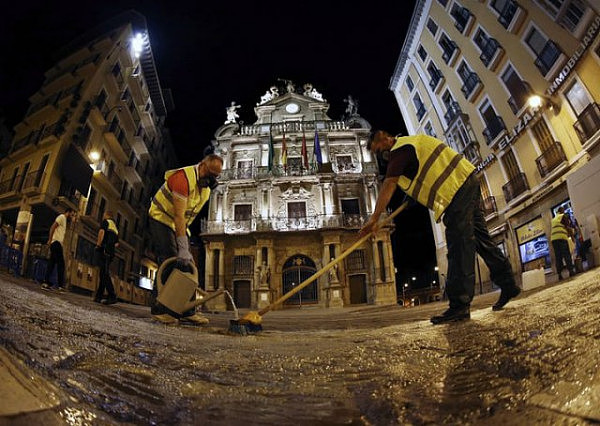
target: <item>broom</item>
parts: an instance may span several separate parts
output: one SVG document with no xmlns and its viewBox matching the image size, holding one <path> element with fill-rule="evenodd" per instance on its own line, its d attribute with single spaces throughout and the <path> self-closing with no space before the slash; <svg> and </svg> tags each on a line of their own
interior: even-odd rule
<svg viewBox="0 0 600 426">
<path fill-rule="evenodd" d="M 395 210 L 395 211 L 382 221 L 378 223 L 377 229 L 362 237 L 358 240 L 335 259 L 331 261 L 313 275 L 308 278 L 291 290 L 272 303 L 258 311 L 253 311 L 249 312 L 241 318 L 230 320 L 229 332 L 244 335 L 261 331 L 262 329 L 262 316 L 303 289 L 321 276 L 335 265 L 339 263 L 356 249 L 362 245 L 374 232 L 382 226 L 389 223 L 402 211 L 408 206 L 409 202 L 405 202 Z"/>
</svg>

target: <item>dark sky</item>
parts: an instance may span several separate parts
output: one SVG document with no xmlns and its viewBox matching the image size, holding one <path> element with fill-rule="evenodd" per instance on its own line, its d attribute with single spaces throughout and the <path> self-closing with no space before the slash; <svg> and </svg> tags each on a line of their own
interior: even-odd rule
<svg viewBox="0 0 600 426">
<path fill-rule="evenodd" d="M 226 117 L 225 110 L 232 100 L 241 105 L 240 118 L 247 123 L 255 121 L 254 105 L 277 78 L 292 79 L 298 87 L 309 81 L 331 103 L 330 116 L 337 120 L 345 110 L 344 98 L 350 94 L 359 101 L 359 113 L 373 125 L 395 132 L 403 129 L 399 108 L 388 86 L 410 19 L 414 1 L 359 2 L 360 7 L 351 7 L 348 2 L 306 1 L 301 2 L 199 1 L 138 1 L 48 2 L 26 0 L 11 3 L 11 10 L 4 9 L 0 20 L 0 106 L 10 127 L 22 119 L 28 105 L 27 99 L 42 85 L 44 72 L 55 63 L 54 55 L 63 45 L 89 28 L 127 9 L 134 9 L 146 16 L 161 85 L 171 89 L 176 109 L 169 114 L 167 123 L 173 134 L 176 150 L 183 165 L 200 158 L 201 147 L 207 144 Z"/>
<path fill-rule="evenodd" d="M 161 86 L 172 89 L 175 109 L 167 119 L 181 166 L 191 164 L 201 158 L 203 149 L 226 119 L 225 108 L 233 101 L 241 105 L 240 118 L 247 123 L 255 122 L 254 107 L 266 90 L 280 78 L 293 80 L 298 88 L 308 81 L 330 102 L 329 117 L 339 120 L 345 109 L 344 98 L 349 94 L 359 101 L 359 113 L 374 126 L 387 129 L 392 133 L 405 131 L 396 101 L 388 87 L 414 7 L 414 0 L 357 2 L 356 8 L 352 3 L 308 0 L 303 2 L 267 1 L 117 1 L 55 2 L 23 0 L 11 3 L 10 11 L 4 8 L 0 21 L 0 114 L 11 128 L 22 119 L 28 106 L 28 98 L 39 89 L 44 79 L 43 75 L 56 61 L 55 55 L 61 47 L 86 30 L 125 10 L 135 9 L 146 17 Z M 428 225 L 427 212 L 421 208 L 399 216 L 397 234 L 401 234 L 402 249 L 395 252 L 397 266 L 404 265 L 401 270 L 420 265 L 431 258 L 431 244 L 423 245 L 422 224 Z"/>
</svg>

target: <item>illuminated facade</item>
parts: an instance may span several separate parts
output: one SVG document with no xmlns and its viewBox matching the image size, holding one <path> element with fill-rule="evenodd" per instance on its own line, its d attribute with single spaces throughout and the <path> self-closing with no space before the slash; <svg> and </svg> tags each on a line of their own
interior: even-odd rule
<svg viewBox="0 0 600 426">
<path fill-rule="evenodd" d="M 208 216 L 202 227 L 206 253 L 205 280 L 208 290 L 226 288 L 232 291 L 237 307 L 260 308 L 275 300 L 314 273 L 357 241 L 357 232 L 373 210 L 378 190 L 376 162 L 366 148 L 366 139 L 370 124 L 358 115 L 355 102 L 349 96 L 347 112 L 343 120 L 336 121 L 326 116 L 330 104 L 308 83 L 301 90 L 296 90 L 291 81 L 285 88 L 271 87 L 255 107 L 256 123 L 249 125 L 235 122 L 234 105 L 228 109 L 228 120 L 216 133 L 213 143 L 216 153 L 224 157 L 224 169 L 215 193 L 211 196 Z M 287 301 L 285 306 L 311 304 L 323 307 L 336 307 L 360 303 L 381 304 L 396 303 L 395 277 L 389 227 L 379 231 L 374 239 L 357 249 L 336 268 Z"/>
<path fill-rule="evenodd" d="M 127 12 L 93 29 L 64 48 L 62 59 L 46 72 L 44 84 L 30 99 L 30 106 L 24 118 L 15 128 L 15 135 L 8 155 L 0 161 L 0 209 L 3 227 L 14 230 L 12 246 L 24 254 L 24 272 L 39 279 L 38 260 L 43 257 L 49 229 L 57 214 L 69 207 L 77 210 L 79 219 L 68 231 L 63 248 L 68 252 L 66 277 L 69 284 L 93 290 L 97 285 L 97 270 L 93 266 L 93 255 L 97 234 L 104 211 L 111 210 L 119 227 L 120 242 L 112 270 L 119 298 L 144 303 L 145 293 L 138 286 L 142 275 L 151 276 L 157 265 L 147 256 L 144 227 L 150 197 L 162 182 L 164 170 L 173 166 L 175 158 L 167 130 L 163 125 L 167 108 L 154 63 L 144 17 L 135 12 Z"/>
<path fill-rule="evenodd" d="M 516 2 L 512 0 L 419 0 L 390 85 L 399 105 L 409 133 L 426 133 L 436 136 L 461 153 L 477 167 L 488 226 L 497 243 L 508 254 L 516 274 L 533 269 L 544 268 L 550 282 L 557 278 L 551 267 L 555 262 L 549 245 L 551 220 L 558 205 L 574 207 L 585 238 L 593 238 L 600 211 L 579 207 L 566 187 L 569 176 L 580 168 L 592 167 L 600 149 L 600 88 L 598 77 L 600 73 L 600 21 L 598 3 L 581 0 L 533 0 Z M 441 266 L 446 262 L 446 250 L 442 225 L 434 225 L 438 261 Z M 529 103 L 533 95 L 540 95 L 538 107 Z M 592 241 L 598 259 L 599 241 Z M 488 271 L 481 270 L 485 280 Z"/>
</svg>

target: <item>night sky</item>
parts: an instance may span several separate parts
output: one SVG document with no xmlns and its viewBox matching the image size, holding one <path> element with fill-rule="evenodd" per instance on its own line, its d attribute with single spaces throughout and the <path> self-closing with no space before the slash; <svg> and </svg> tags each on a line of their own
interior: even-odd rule
<svg viewBox="0 0 600 426">
<path fill-rule="evenodd" d="M 330 104 L 329 117 L 339 120 L 347 106 L 342 100 L 350 94 L 359 101 L 358 111 L 372 126 L 387 129 L 392 133 L 405 132 L 399 109 L 392 93 L 388 88 L 413 10 L 414 0 L 406 1 L 359 2 L 356 8 L 345 2 L 305 1 L 301 2 L 195 1 L 108 1 L 93 2 L 54 2 L 28 1 L 12 2 L 9 10 L 5 8 L 0 19 L 0 114 L 11 128 L 22 119 L 28 106 L 28 98 L 42 86 L 44 72 L 54 65 L 59 49 L 87 29 L 125 10 L 135 9 L 146 17 L 161 86 L 172 90 L 175 109 L 169 113 L 167 121 L 181 165 L 191 164 L 201 158 L 203 149 L 226 119 L 225 108 L 233 101 L 242 106 L 238 113 L 245 123 L 255 122 L 254 107 L 266 90 L 280 78 L 292 80 L 298 88 L 309 81 Z M 419 266 L 426 256 L 431 256 L 431 247 L 421 249 L 422 234 L 417 235 L 414 243 L 407 243 L 417 224 L 428 220 L 424 209 L 401 216 L 397 232 L 405 234 L 400 245 L 407 245 L 400 263 Z"/>
</svg>

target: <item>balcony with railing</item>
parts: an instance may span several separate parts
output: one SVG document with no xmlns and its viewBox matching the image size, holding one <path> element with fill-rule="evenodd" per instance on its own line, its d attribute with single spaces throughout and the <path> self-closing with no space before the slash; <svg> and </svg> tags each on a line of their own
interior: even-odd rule
<svg viewBox="0 0 600 426">
<path fill-rule="evenodd" d="M 506 130 L 506 126 L 501 116 L 495 116 L 493 119 L 487 122 L 488 126 L 482 132 L 488 146 L 492 146 L 495 140 L 500 133 Z"/>
<path fill-rule="evenodd" d="M 534 63 L 541 73 L 546 76 L 550 70 L 554 65 L 561 54 L 561 52 L 559 48 L 552 40 L 548 40 L 542 50 L 538 55 Z"/>
<path fill-rule="evenodd" d="M 497 40 L 493 38 L 488 38 L 484 45 L 482 46 L 482 50 L 480 55 L 480 59 L 485 66 L 488 67 L 492 64 L 493 60 L 502 52 L 502 48 Z"/>
<path fill-rule="evenodd" d="M 13 178 L 5 180 L 0 183 L 0 199 L 5 200 L 10 198 L 19 197 L 20 195 L 16 187 L 22 176 L 18 175 L 13 179 Z"/>
<path fill-rule="evenodd" d="M 496 201 L 494 196 L 490 196 L 485 198 L 482 200 L 482 210 L 485 217 L 488 217 L 492 215 L 497 213 L 497 208 Z"/>
<path fill-rule="evenodd" d="M 431 90 L 436 91 L 437 88 L 440 83 L 444 78 L 443 74 L 441 72 L 438 68 L 434 67 L 432 67 L 429 71 L 430 76 L 431 78 L 429 82 L 429 87 L 430 85 Z"/>
<path fill-rule="evenodd" d="M 24 180 L 22 188 L 22 193 L 26 195 L 35 195 L 40 193 L 44 179 L 45 175 L 44 170 L 37 170 L 27 174 Z"/>
<path fill-rule="evenodd" d="M 479 148 L 480 148 L 478 141 L 470 141 L 465 147 L 461 154 L 474 165 L 478 165 L 481 160 L 481 156 Z"/>
<path fill-rule="evenodd" d="M 517 12 L 519 7 L 517 3 L 513 0 L 509 0 L 505 2 L 503 9 L 499 11 L 498 21 L 504 28 L 508 29 L 515 16 Z"/>
<path fill-rule="evenodd" d="M 507 203 L 516 198 L 520 195 L 529 190 L 528 182 L 525 173 L 520 173 L 516 175 L 516 176 L 509 180 L 509 182 L 502 187 L 505 199 Z"/>
<path fill-rule="evenodd" d="M 314 135 L 315 130 L 326 132 L 347 130 L 349 126 L 343 121 L 318 120 L 314 121 L 289 121 L 280 123 L 249 125 L 240 125 L 239 134 L 243 136 L 277 136 L 285 133 L 287 135 L 306 133 L 307 138 Z"/>
<path fill-rule="evenodd" d="M 466 99 L 469 100 L 471 99 L 472 95 L 474 95 L 477 87 L 481 85 L 480 77 L 474 72 L 470 72 L 468 76 L 464 81 L 464 83 L 461 89 Z"/>
<path fill-rule="evenodd" d="M 266 166 L 227 169 L 223 170 L 218 179 L 221 182 L 236 180 L 255 180 L 275 178 L 299 176 L 313 176 L 319 173 L 319 169 L 317 164 L 309 164 L 309 167 L 290 165 L 286 167 L 282 165 L 278 165 L 270 167 Z M 353 162 L 349 163 L 340 163 L 332 164 L 332 171 L 337 174 L 360 173 L 377 173 L 377 167 L 375 163 L 368 163 Z"/>
<path fill-rule="evenodd" d="M 559 142 L 555 142 L 550 148 L 545 151 L 535 160 L 541 177 L 543 178 L 545 177 L 554 170 L 560 165 L 567 161 L 567 159 L 561 144 Z"/>
<path fill-rule="evenodd" d="M 332 214 L 330 215 L 318 215 L 302 217 L 281 217 L 265 218 L 255 217 L 244 220 L 203 221 L 201 225 L 201 232 L 205 234 L 241 234 L 255 232 L 290 232 L 327 229 L 360 229 L 369 217 L 368 215 L 352 214 Z"/>
<path fill-rule="evenodd" d="M 590 139 L 600 130 L 600 106 L 596 103 L 590 103 L 578 116 L 576 121 L 573 125 L 582 144 L 586 143 Z"/>
<path fill-rule="evenodd" d="M 104 133 L 105 139 L 108 143 L 112 150 L 118 157 L 122 162 L 127 162 L 129 158 L 131 152 L 131 148 L 128 143 L 126 139 L 126 134 L 124 130 L 119 126 L 117 122 L 113 121 L 110 125 L 108 125 Z"/>
<path fill-rule="evenodd" d="M 81 220 L 88 224 L 97 225 L 102 221 L 102 217 L 103 212 L 100 212 L 99 204 L 87 201 L 85 207 L 80 215 Z"/>
<path fill-rule="evenodd" d="M 450 64 L 451 61 L 455 54 L 458 50 L 458 45 L 453 40 L 449 40 L 447 45 L 443 46 L 443 51 L 442 58 L 446 64 Z"/>
<path fill-rule="evenodd" d="M 461 115 L 462 115 L 462 111 L 460 105 L 456 102 L 452 101 L 448 106 L 448 108 L 444 116 L 447 125 L 449 125 Z"/>
<path fill-rule="evenodd" d="M 465 29 L 469 28 L 469 24 L 472 23 L 472 19 L 473 15 L 470 10 L 464 7 L 456 6 L 452 10 L 451 14 L 455 21 L 455 26 L 457 30 L 461 33 L 465 34 Z"/>
</svg>

